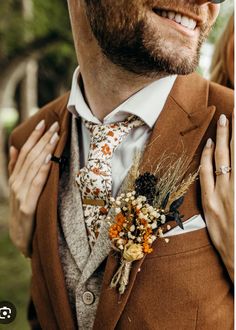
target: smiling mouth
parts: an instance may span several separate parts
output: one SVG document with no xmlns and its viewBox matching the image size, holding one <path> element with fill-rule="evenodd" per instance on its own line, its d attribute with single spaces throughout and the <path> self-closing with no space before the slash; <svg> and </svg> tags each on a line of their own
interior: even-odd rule
<svg viewBox="0 0 236 330">
<path fill-rule="evenodd" d="M 171 20 L 191 30 L 195 30 L 198 24 L 198 22 L 192 18 L 182 14 L 180 12 L 176 12 L 172 10 L 168 10 L 164 9 L 154 8 L 153 10 L 157 15 Z"/>
</svg>

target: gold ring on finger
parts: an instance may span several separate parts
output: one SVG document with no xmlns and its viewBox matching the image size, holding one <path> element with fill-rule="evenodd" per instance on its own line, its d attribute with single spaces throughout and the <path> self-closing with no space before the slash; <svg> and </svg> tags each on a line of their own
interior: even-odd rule
<svg viewBox="0 0 236 330">
<path fill-rule="evenodd" d="M 227 174 L 227 173 L 231 172 L 231 168 L 230 166 L 222 165 L 221 165 L 218 170 L 215 171 L 216 176 L 223 175 Z"/>
</svg>

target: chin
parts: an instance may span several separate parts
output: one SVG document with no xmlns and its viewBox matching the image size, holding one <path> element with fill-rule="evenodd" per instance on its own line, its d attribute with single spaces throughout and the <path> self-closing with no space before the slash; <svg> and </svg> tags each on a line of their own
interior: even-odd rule
<svg viewBox="0 0 236 330">
<path fill-rule="evenodd" d="M 200 51 L 194 51 L 187 48 L 183 47 L 181 48 L 175 48 L 179 50 L 178 51 L 171 49 L 169 52 L 167 47 L 164 52 L 152 52 L 151 56 L 153 59 L 152 64 L 153 62 L 153 71 L 160 74 L 161 73 L 167 75 L 171 75 L 175 74 L 180 75 L 186 75 L 191 73 L 195 71 L 199 63 Z"/>
</svg>

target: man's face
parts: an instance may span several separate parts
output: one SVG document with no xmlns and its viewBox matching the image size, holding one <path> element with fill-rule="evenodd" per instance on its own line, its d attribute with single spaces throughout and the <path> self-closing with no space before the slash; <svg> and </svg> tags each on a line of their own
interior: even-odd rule
<svg viewBox="0 0 236 330">
<path fill-rule="evenodd" d="M 122 67 L 134 73 L 151 77 L 161 74 L 187 74 L 193 72 L 198 64 L 200 48 L 215 20 L 219 12 L 219 5 L 209 3 L 209 2 L 189 0 L 110 0 L 84 0 L 87 16 L 91 26 L 92 31 L 100 46 L 103 52 L 113 63 Z"/>
</svg>

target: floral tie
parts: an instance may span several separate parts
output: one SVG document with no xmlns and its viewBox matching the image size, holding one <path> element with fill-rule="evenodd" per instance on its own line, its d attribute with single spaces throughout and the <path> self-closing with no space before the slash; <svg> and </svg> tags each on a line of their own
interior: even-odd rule
<svg viewBox="0 0 236 330">
<path fill-rule="evenodd" d="M 79 186 L 83 203 L 84 217 L 86 225 L 90 247 L 92 249 L 98 236 L 101 225 L 105 219 L 109 210 L 109 201 L 112 196 L 112 157 L 115 150 L 122 142 L 129 133 L 134 127 L 138 127 L 144 124 L 142 121 L 135 116 L 131 116 L 125 121 L 104 125 L 100 125 L 85 121 L 84 120 L 85 125 L 90 132 L 91 141 L 87 164 L 85 167 L 80 170 L 76 178 L 76 181 Z"/>
</svg>

